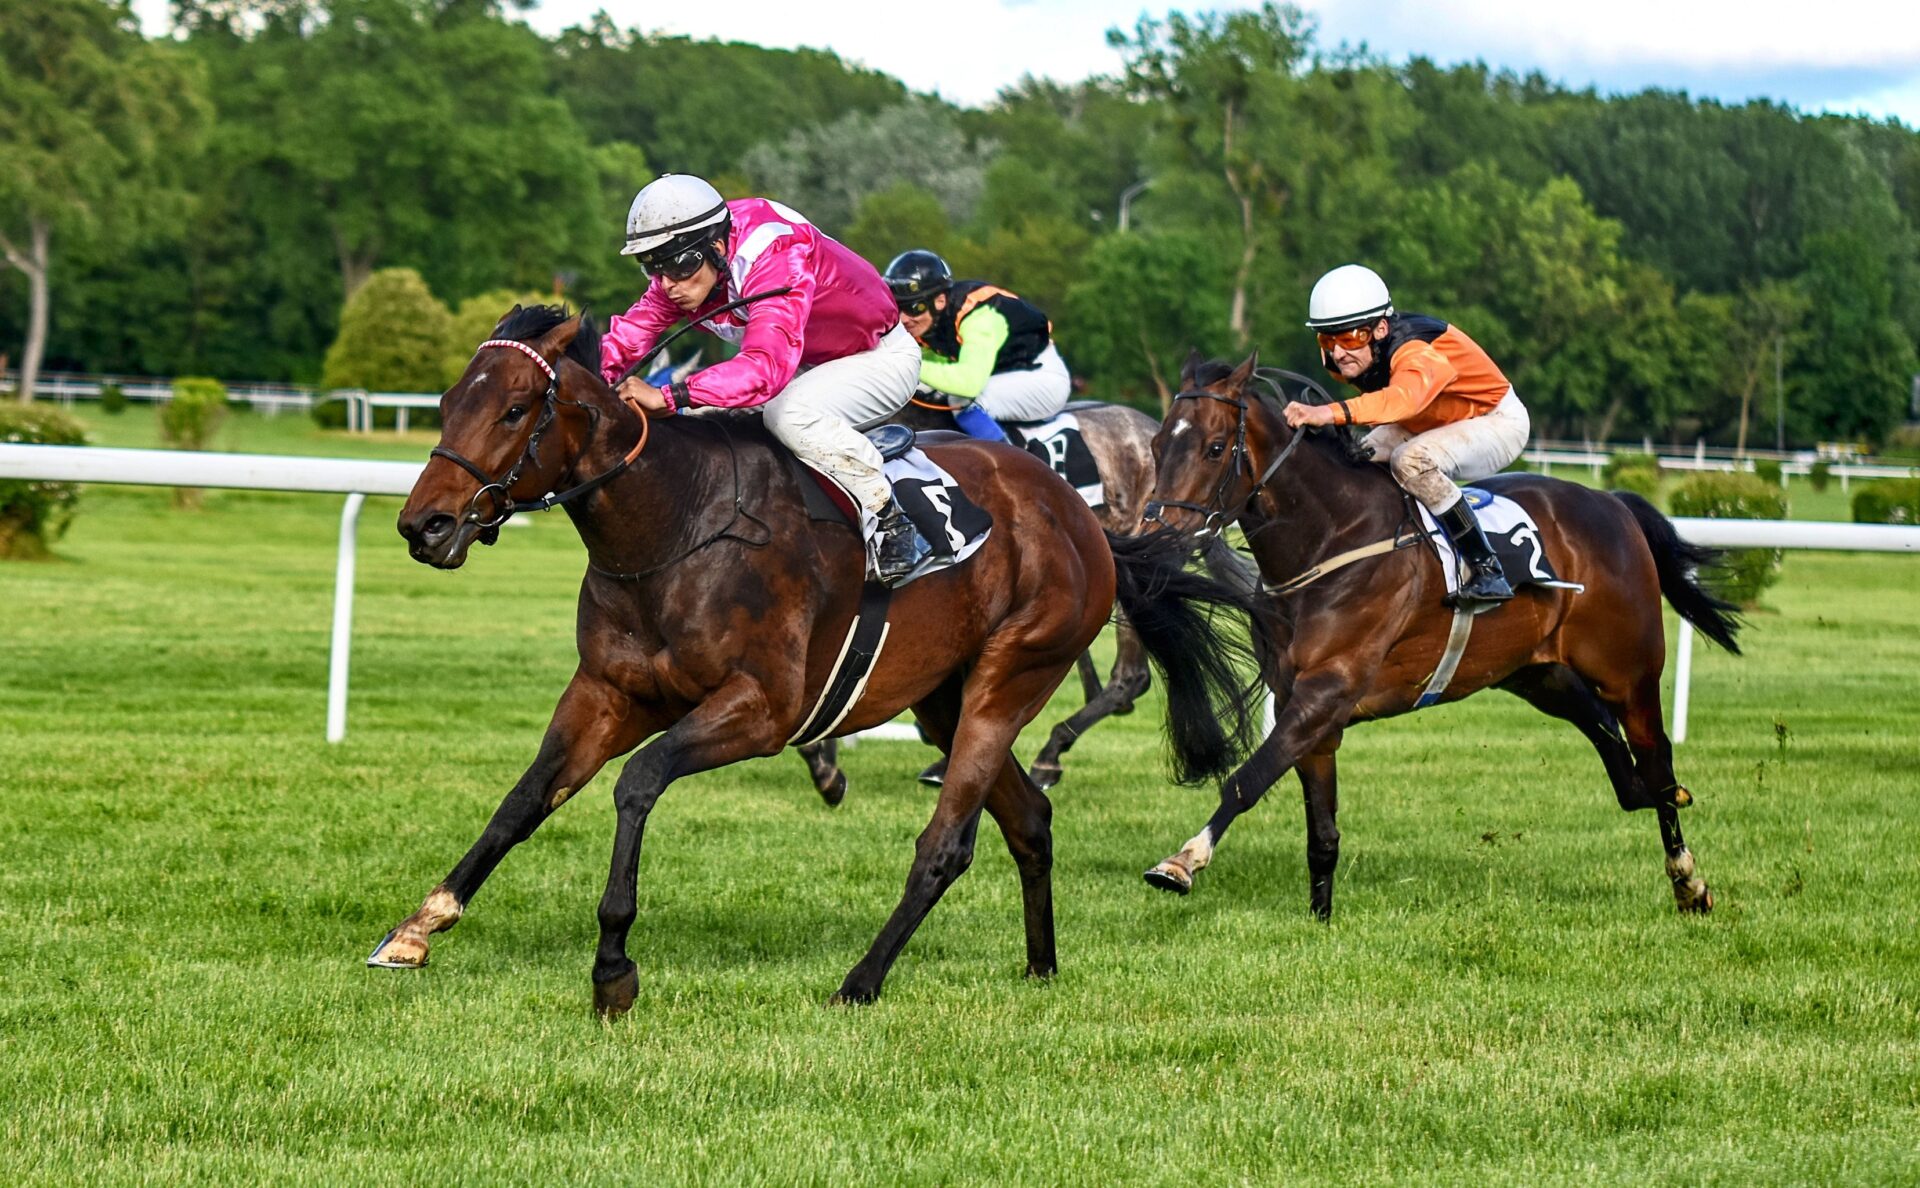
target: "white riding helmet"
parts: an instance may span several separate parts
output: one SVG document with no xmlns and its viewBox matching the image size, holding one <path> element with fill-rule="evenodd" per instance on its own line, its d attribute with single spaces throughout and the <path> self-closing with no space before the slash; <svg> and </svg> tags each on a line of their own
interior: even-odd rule
<svg viewBox="0 0 1920 1188">
<path fill-rule="evenodd" d="M 1310 294 L 1308 327 L 1317 331 L 1343 329 L 1393 314 L 1394 310 L 1387 287 L 1381 277 L 1371 269 L 1358 264 L 1347 264 L 1329 271 L 1316 282 Z"/>
<path fill-rule="evenodd" d="M 665 174 L 642 188 L 631 203 L 626 225 L 627 241 L 621 255 L 646 254 L 694 230 L 718 226 L 727 220 L 729 213 L 724 198 L 708 181 L 692 175 Z"/>
</svg>

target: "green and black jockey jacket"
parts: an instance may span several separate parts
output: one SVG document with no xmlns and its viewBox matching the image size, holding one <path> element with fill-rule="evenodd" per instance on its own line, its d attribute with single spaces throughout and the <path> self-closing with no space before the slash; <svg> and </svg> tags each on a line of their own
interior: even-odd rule
<svg viewBox="0 0 1920 1188">
<path fill-rule="evenodd" d="M 947 308 L 937 317 L 924 342 L 927 347 L 948 358 L 958 358 L 962 342 L 959 324 L 978 306 L 984 304 L 1000 313 L 1008 322 L 1009 334 L 996 356 L 993 373 L 1033 369 L 1051 340 L 1051 324 L 1042 311 L 1009 291 L 978 281 L 956 281 L 947 291 Z"/>
</svg>

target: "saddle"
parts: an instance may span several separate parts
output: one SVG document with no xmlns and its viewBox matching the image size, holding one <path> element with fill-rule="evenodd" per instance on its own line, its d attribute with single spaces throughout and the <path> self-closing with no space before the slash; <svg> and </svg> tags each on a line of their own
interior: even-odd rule
<svg viewBox="0 0 1920 1188">
<path fill-rule="evenodd" d="M 959 484 L 920 449 L 914 429 L 896 424 L 884 424 L 864 432 L 882 455 L 884 472 L 902 509 L 935 550 L 927 566 L 915 573 L 909 581 L 967 560 L 986 539 L 993 525 L 992 515 L 970 498 Z M 805 464 L 789 450 L 780 449 L 797 480 L 810 520 L 840 523 L 864 538 L 863 516 L 851 495 L 828 475 Z"/>
</svg>

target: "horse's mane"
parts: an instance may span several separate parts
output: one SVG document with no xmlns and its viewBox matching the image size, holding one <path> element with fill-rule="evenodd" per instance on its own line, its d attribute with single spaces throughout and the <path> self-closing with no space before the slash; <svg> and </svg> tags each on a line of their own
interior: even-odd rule
<svg viewBox="0 0 1920 1188">
<path fill-rule="evenodd" d="M 527 342 L 545 334 L 574 315 L 563 305 L 516 306 L 506 315 L 495 329 L 493 337 Z M 600 331 L 583 305 L 580 314 L 580 327 L 565 354 L 595 375 L 600 373 Z"/>
<path fill-rule="evenodd" d="M 1331 397 L 1322 389 L 1305 385 L 1289 386 L 1281 375 L 1266 368 L 1259 368 L 1248 386 L 1248 391 L 1277 414 L 1282 406 L 1269 399 L 1277 394 L 1282 405 L 1288 399 L 1311 405 L 1329 404 Z M 1307 436 L 1311 443 L 1350 467 L 1368 469 L 1368 462 L 1357 456 L 1352 431 L 1341 426 L 1309 430 Z M 1236 368 L 1235 364 L 1219 359 L 1211 359 L 1195 366 L 1192 381 L 1196 386 L 1205 387 L 1226 380 Z"/>
</svg>

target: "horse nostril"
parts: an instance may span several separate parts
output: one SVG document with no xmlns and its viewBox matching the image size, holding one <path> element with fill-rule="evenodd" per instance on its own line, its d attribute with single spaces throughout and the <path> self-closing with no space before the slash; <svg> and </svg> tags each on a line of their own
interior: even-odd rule
<svg viewBox="0 0 1920 1188">
<path fill-rule="evenodd" d="M 451 535 L 455 528 L 457 522 L 454 516 L 444 513 L 436 513 L 428 519 L 422 527 L 420 537 L 423 542 L 430 545 L 437 545 Z"/>
</svg>

